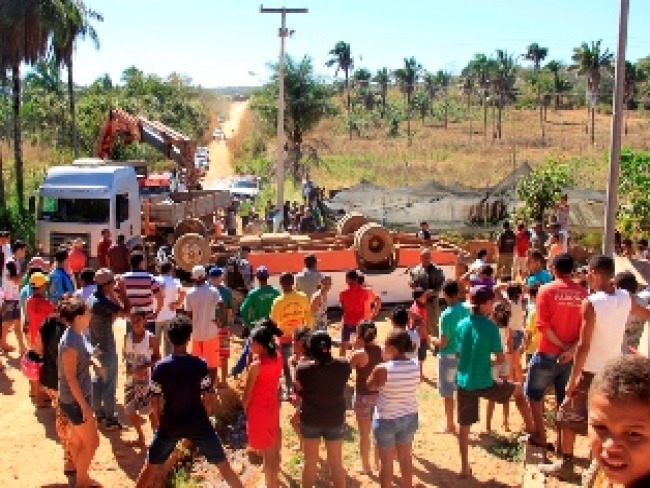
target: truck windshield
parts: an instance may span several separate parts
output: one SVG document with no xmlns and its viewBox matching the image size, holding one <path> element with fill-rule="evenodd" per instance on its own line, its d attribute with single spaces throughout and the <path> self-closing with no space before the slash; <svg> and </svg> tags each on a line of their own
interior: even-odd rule
<svg viewBox="0 0 650 488">
<path fill-rule="evenodd" d="M 39 202 L 38 219 L 53 222 L 82 223 L 87 223 L 96 224 L 109 222 L 110 210 L 110 199 L 76 199 L 49 197 L 41 197 Z"/>
<path fill-rule="evenodd" d="M 257 184 L 255 181 L 249 180 L 237 180 L 233 186 L 234 188 L 247 189 L 257 189 Z"/>
</svg>

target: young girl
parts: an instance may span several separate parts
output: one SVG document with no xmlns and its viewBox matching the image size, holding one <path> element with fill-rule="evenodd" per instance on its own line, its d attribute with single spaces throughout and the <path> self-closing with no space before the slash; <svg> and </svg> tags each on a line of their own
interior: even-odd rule
<svg viewBox="0 0 650 488">
<path fill-rule="evenodd" d="M 151 413 L 151 393 L 150 388 L 152 368 L 160 358 L 159 346 L 156 337 L 145 329 L 146 311 L 137 309 L 132 311 L 129 317 L 130 331 L 125 336 L 123 353 L 126 366 L 126 373 L 124 401 L 124 410 L 130 422 L 134 427 L 138 435 L 137 443 L 142 446 L 146 445 L 142 425 L 142 421 L 139 414 L 148 415 L 154 432 L 157 427 L 157 421 Z"/>
<path fill-rule="evenodd" d="M 421 288 L 417 288 L 413 290 L 413 302 L 408 311 L 410 319 L 410 329 L 418 330 L 419 341 L 419 345 L 417 349 L 417 356 L 420 368 L 421 382 L 424 378 L 423 371 L 423 364 L 426 359 L 426 355 L 429 343 L 429 338 L 427 328 L 427 313 L 426 302 L 430 294 Z"/>
<path fill-rule="evenodd" d="M 493 320 L 498 325 L 501 341 L 501 345 L 505 355 L 509 357 L 510 351 L 512 351 L 512 341 L 508 325 L 511 315 L 508 302 L 502 300 L 494 303 Z M 493 366 L 492 371 L 493 378 L 495 382 L 508 381 L 509 375 L 509 365 L 507 359 L 504 363 Z M 492 431 L 491 426 L 495 403 L 494 401 L 488 400 L 487 404 L 486 425 L 486 430 L 489 434 Z M 509 433 L 509 401 L 503 404 L 503 430 Z"/>
<path fill-rule="evenodd" d="M 40 342 L 39 337 L 39 329 L 47 317 L 53 314 L 54 310 L 54 306 L 50 301 L 45 298 L 45 294 L 47 282 L 47 277 L 42 273 L 33 273 L 29 279 L 29 284 L 32 295 L 26 300 L 25 307 L 25 320 L 27 327 L 29 346 L 31 350 L 36 350 Z M 40 386 L 38 381 L 30 381 L 30 396 L 35 397 L 37 408 L 42 408 L 45 406 Z"/>
<path fill-rule="evenodd" d="M 510 380 L 516 383 L 523 384 L 523 373 L 521 363 L 523 350 L 525 343 L 524 309 L 523 291 L 520 284 L 514 283 L 510 283 L 506 289 L 507 297 L 510 309 L 510 314 L 508 322 L 508 328 L 511 336 L 512 344 L 511 353 L 507 356 L 507 360 L 510 366 Z"/>
<path fill-rule="evenodd" d="M 328 323 L 327 318 L 327 308 L 328 294 L 332 286 L 332 278 L 328 275 L 323 275 L 318 289 L 311 298 L 311 312 L 314 318 L 314 330 L 327 330 Z"/>
<path fill-rule="evenodd" d="M 278 386 L 282 370 L 282 362 L 275 337 L 280 337 L 282 333 L 272 320 L 264 319 L 258 323 L 251 333 L 251 350 L 254 355 L 254 359 L 250 367 L 242 400 L 247 419 L 247 434 L 250 447 L 262 452 L 265 487 L 274 488 L 279 487 L 280 451 L 280 403 L 278 397 Z"/>
<path fill-rule="evenodd" d="M 418 410 L 417 391 L 419 383 L 419 368 L 416 360 L 408 358 L 406 354 L 412 347 L 412 342 L 406 330 L 395 328 L 388 334 L 384 347 L 384 357 L 386 361 L 376 366 L 368 378 L 367 385 L 369 389 L 378 391 L 377 405 L 373 420 L 373 432 L 378 448 L 381 461 L 380 470 L 380 484 L 382 488 L 390 488 L 393 484 L 393 466 L 396 455 L 399 462 L 402 479 L 401 486 L 408 487 L 413 486 L 412 442 L 418 426 Z"/>
<path fill-rule="evenodd" d="M 305 327 L 299 327 L 293 331 L 293 354 L 290 363 L 293 371 L 292 375 L 295 382 L 295 370 L 298 364 L 308 360 L 307 348 L 307 343 L 309 336 L 309 329 Z M 294 393 L 291 397 L 290 400 L 295 409 L 295 411 L 291 418 L 290 422 L 299 440 L 298 450 L 303 451 L 302 438 L 300 430 L 300 414 L 301 398 L 299 392 L 294 389 Z"/>
<path fill-rule="evenodd" d="M 357 338 L 353 346 L 355 350 L 350 359 L 350 367 L 356 371 L 354 405 L 355 414 L 359 429 L 359 446 L 362 465 L 359 472 L 363 474 L 370 474 L 372 471 L 370 467 L 370 438 L 372 418 L 376 404 L 378 394 L 368 389 L 367 384 L 367 379 L 376 366 L 382 362 L 382 348 L 374 343 L 377 333 L 376 325 L 370 321 L 362 321 L 357 328 Z M 378 467 L 378 452 L 375 452 L 375 466 Z"/>
</svg>

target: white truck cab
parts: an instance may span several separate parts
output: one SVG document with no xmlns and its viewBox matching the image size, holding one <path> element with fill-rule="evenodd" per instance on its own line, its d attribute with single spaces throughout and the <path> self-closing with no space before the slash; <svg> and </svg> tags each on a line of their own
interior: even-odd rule
<svg viewBox="0 0 650 488">
<path fill-rule="evenodd" d="M 37 220 L 36 231 L 37 240 L 45 254 L 53 255 L 60 246 L 75 238 L 81 238 L 85 244 L 85 251 L 93 263 L 97 256 L 97 245 L 101 239 L 101 231 L 108 228 L 114 241 L 120 233 L 125 236 L 129 248 L 142 243 L 142 231 L 141 206 L 137 176 L 133 166 L 125 166 L 99 159 L 89 158 L 76 160 L 70 165 L 49 168 L 37 192 L 35 206 Z"/>
</svg>

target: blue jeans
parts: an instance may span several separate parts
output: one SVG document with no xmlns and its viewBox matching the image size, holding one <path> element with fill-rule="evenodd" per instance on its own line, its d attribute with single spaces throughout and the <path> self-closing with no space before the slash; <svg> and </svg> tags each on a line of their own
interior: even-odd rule
<svg viewBox="0 0 650 488">
<path fill-rule="evenodd" d="M 536 352 L 531 358 L 524 384 L 524 393 L 531 401 L 538 402 L 542 401 L 546 390 L 551 384 L 554 386 L 557 405 L 561 405 L 565 396 L 565 390 L 570 374 L 572 366 L 572 362 L 561 364 L 557 363 L 558 355 L 554 355 Z"/>
<path fill-rule="evenodd" d="M 289 364 L 289 360 L 292 354 L 292 343 L 281 344 L 281 351 L 283 362 L 283 369 L 286 386 L 286 392 L 289 393 L 292 388 L 292 378 L 291 369 Z"/>
<path fill-rule="evenodd" d="M 104 379 L 100 376 L 94 376 L 92 380 L 92 406 L 97 418 L 113 419 L 116 415 L 115 411 L 118 367 L 118 359 L 116 351 L 100 352 L 98 359 L 105 372 Z"/>
</svg>

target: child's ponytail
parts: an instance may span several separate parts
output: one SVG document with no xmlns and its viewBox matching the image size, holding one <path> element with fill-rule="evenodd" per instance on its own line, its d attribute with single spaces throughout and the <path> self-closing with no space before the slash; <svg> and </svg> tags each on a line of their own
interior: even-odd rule
<svg viewBox="0 0 650 488">
<path fill-rule="evenodd" d="M 275 340 L 275 336 L 279 337 L 283 335 L 282 332 L 272 320 L 268 319 L 262 319 L 256 323 L 255 327 L 252 331 L 250 337 L 251 340 L 259 344 L 265 348 L 267 355 L 275 357 L 277 353 L 277 344 Z"/>
</svg>

